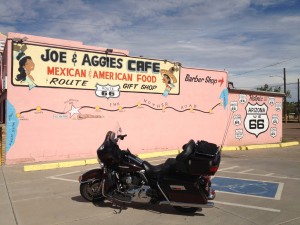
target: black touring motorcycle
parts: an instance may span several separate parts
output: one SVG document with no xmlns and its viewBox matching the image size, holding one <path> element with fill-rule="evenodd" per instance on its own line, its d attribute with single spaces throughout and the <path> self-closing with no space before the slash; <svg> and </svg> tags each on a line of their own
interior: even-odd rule
<svg viewBox="0 0 300 225">
<path fill-rule="evenodd" d="M 165 163 L 158 165 L 152 165 L 148 162 L 143 160 L 132 154 L 128 149 L 125 151 L 120 149 L 117 142 L 124 139 L 127 135 L 119 135 L 116 137 L 115 132 L 109 131 L 106 136 L 104 141 L 97 151 L 98 158 L 100 162 L 101 167 L 96 169 L 90 170 L 79 177 L 81 197 L 89 201 L 96 202 L 103 202 L 105 199 L 113 203 L 122 203 L 122 204 L 134 202 L 170 205 L 180 212 L 193 213 L 202 208 L 210 208 L 214 206 L 214 203 L 209 201 L 215 199 L 215 193 L 211 186 L 210 176 L 215 174 L 218 170 L 221 158 L 221 150 L 217 145 L 202 141 L 197 141 L 191 140 L 183 146 L 183 151 L 174 158 L 167 159 Z"/>
</svg>

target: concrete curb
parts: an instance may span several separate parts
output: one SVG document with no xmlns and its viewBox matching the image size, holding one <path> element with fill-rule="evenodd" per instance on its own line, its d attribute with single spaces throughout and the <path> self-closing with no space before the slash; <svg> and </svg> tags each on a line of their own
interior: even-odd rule
<svg viewBox="0 0 300 225">
<path fill-rule="evenodd" d="M 176 155 L 180 153 L 182 151 L 180 150 L 167 150 L 169 151 L 154 152 L 150 153 L 146 153 L 138 154 L 138 157 L 142 159 L 152 158 L 156 157 L 165 156 Z"/>
<path fill-rule="evenodd" d="M 61 168 L 65 168 L 69 167 L 80 166 L 96 164 L 98 163 L 98 159 L 87 159 L 83 160 L 69 161 L 64 162 L 50 163 L 41 164 L 27 165 L 24 166 L 24 172 L 25 172 L 54 169 Z M 299 141 L 293 141 L 295 142 L 290 142 L 274 144 L 255 145 L 239 146 L 226 146 L 222 147 L 222 151 L 235 151 L 246 150 L 259 149 L 276 148 L 289 147 L 299 145 Z M 142 159 L 152 158 L 164 156 L 168 156 L 175 155 L 179 154 L 182 151 L 178 149 L 179 150 L 172 150 L 156 152 L 138 154 L 138 156 Z"/>
<path fill-rule="evenodd" d="M 298 141 L 294 141 L 292 142 L 280 143 L 274 144 L 270 144 L 256 145 L 238 146 L 226 146 L 222 147 L 222 151 L 231 151 L 246 150 L 259 149 L 276 148 L 289 147 L 299 145 L 299 143 Z"/>
<path fill-rule="evenodd" d="M 24 172 L 36 171 L 43 170 L 72 167 L 76 166 L 80 166 L 96 164 L 98 163 L 98 159 L 88 159 L 84 160 L 68 161 L 64 162 L 50 163 L 41 164 L 27 165 L 24 166 Z M 170 150 L 166 151 L 138 154 L 138 157 L 142 159 L 153 158 L 157 157 L 175 155 L 179 154 L 181 150 Z"/>
<path fill-rule="evenodd" d="M 280 147 L 287 147 L 299 145 L 299 142 L 297 141 L 293 141 L 295 142 L 288 142 L 279 144 L 282 146 Z"/>
</svg>

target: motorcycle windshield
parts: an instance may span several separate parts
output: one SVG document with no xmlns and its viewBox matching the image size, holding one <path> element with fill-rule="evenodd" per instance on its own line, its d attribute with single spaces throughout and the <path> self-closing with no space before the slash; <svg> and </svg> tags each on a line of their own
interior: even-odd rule
<svg viewBox="0 0 300 225">
<path fill-rule="evenodd" d="M 119 122 L 116 122 L 112 128 L 112 130 L 111 131 L 115 133 L 115 137 L 119 136 L 117 135 L 122 135 L 123 133 L 123 131 Z"/>
</svg>

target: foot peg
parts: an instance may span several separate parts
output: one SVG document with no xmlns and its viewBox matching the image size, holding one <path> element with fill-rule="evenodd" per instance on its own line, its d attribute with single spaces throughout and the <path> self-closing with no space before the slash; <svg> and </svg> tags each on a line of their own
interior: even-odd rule
<svg viewBox="0 0 300 225">
<path fill-rule="evenodd" d="M 210 194 L 208 196 L 208 200 L 213 200 L 214 199 L 216 195 L 215 190 L 211 189 Z"/>
<path fill-rule="evenodd" d="M 121 202 L 127 203 L 131 203 L 131 196 L 122 194 L 120 193 L 114 193 L 111 197 L 115 200 Z"/>
</svg>

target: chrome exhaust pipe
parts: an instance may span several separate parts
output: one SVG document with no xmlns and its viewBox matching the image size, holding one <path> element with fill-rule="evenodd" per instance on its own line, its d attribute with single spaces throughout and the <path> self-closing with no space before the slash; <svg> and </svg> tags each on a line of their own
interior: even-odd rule
<svg viewBox="0 0 300 225">
<path fill-rule="evenodd" d="M 178 202 L 166 201 L 162 201 L 158 203 L 161 205 L 169 205 L 174 206 L 189 207 L 206 208 L 212 208 L 214 207 L 214 203 L 212 202 L 207 202 L 207 204 L 202 204 L 188 203 Z"/>
</svg>

